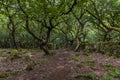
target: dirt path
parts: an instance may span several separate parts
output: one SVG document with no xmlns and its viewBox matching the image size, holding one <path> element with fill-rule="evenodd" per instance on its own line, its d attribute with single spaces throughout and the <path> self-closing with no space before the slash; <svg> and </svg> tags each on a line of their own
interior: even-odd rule
<svg viewBox="0 0 120 80">
<path fill-rule="evenodd" d="M 12 77 L 8 79 L 10 80 L 14 80 L 12 79 L 17 80 L 69 80 L 74 76 L 70 76 L 73 75 L 73 70 L 70 69 L 73 69 L 74 62 L 73 60 L 69 60 L 72 59 L 69 57 L 73 55 L 73 53 L 71 52 L 69 52 L 64 49 L 65 50 L 59 50 L 57 55 L 53 56 L 51 61 L 49 61 L 49 63 L 42 65 L 40 65 L 36 66 L 34 70 L 30 71 L 25 71 L 25 72 L 21 74 L 16 76 L 12 76 Z"/>
</svg>

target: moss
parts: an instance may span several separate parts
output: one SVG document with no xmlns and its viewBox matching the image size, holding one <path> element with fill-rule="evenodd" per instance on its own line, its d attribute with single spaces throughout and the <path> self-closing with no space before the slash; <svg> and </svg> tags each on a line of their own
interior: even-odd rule
<svg viewBox="0 0 120 80">
<path fill-rule="evenodd" d="M 11 51 L 11 55 L 12 54 L 16 55 L 20 53 L 19 52 L 18 50 L 15 50 Z"/>
<path fill-rule="evenodd" d="M 88 56 L 89 56 L 87 52 L 83 52 L 83 55 Z"/>
<path fill-rule="evenodd" d="M 54 50 L 49 50 L 49 55 L 51 55 L 52 56 L 56 54 L 56 51 Z"/>
<path fill-rule="evenodd" d="M 116 49 L 115 51 L 114 49 L 112 56 L 117 57 L 115 58 L 120 58 L 120 49 Z"/>
<path fill-rule="evenodd" d="M 79 56 L 73 55 L 71 58 L 73 59 L 71 60 L 78 61 Z"/>
<path fill-rule="evenodd" d="M 8 56 L 7 55 L 6 60 L 14 58 L 19 56 L 19 54 L 20 54 L 18 50 L 12 50 Z"/>
<path fill-rule="evenodd" d="M 9 77 L 9 73 L 5 72 L 4 73 L 0 73 L 0 78 L 5 78 Z"/>
<path fill-rule="evenodd" d="M 26 55 L 25 57 L 24 55 L 24 60 L 28 62 L 32 60 L 30 56 Z"/>
<path fill-rule="evenodd" d="M 117 80 L 115 78 L 107 74 L 104 74 L 102 80 Z"/>
<path fill-rule="evenodd" d="M 108 68 L 112 68 L 115 67 L 111 64 L 107 63 L 103 64 L 104 63 L 100 64 L 104 67 Z"/>
<path fill-rule="evenodd" d="M 80 53 L 76 53 L 75 56 L 80 56 Z"/>
<path fill-rule="evenodd" d="M 13 70 L 11 73 L 12 75 L 16 75 L 20 73 L 22 71 L 18 70 Z"/>
<path fill-rule="evenodd" d="M 113 65 L 109 63 L 101 63 L 101 64 L 104 68 L 106 71 L 114 70 L 115 69 L 114 65 Z"/>
<path fill-rule="evenodd" d="M 27 64 L 26 70 L 29 71 L 33 70 L 34 68 L 38 63 L 34 61 L 32 61 L 32 64 L 31 62 L 28 66 Z"/>
<path fill-rule="evenodd" d="M 84 63 L 79 63 L 78 62 L 77 67 L 82 68 L 84 65 Z"/>
<path fill-rule="evenodd" d="M 99 80 L 98 77 L 97 77 L 93 74 L 81 74 L 77 73 L 79 74 L 75 75 L 75 78 L 84 78 L 88 80 Z"/>
<path fill-rule="evenodd" d="M 86 63 L 95 63 L 95 60 L 91 58 L 88 57 L 86 60 Z"/>
<path fill-rule="evenodd" d="M 101 80 L 118 80 L 120 76 L 120 70 L 119 70 L 115 68 L 109 68 L 108 71 L 109 72 L 107 72 L 103 75 L 103 79 Z"/>
<path fill-rule="evenodd" d="M 97 67 L 91 66 L 90 65 L 90 69 L 94 70 L 98 70 Z"/>
<path fill-rule="evenodd" d="M 29 71 L 33 70 L 34 66 L 33 64 L 29 64 L 26 68 L 27 71 Z"/>
<path fill-rule="evenodd" d="M 106 50 L 103 52 L 107 55 L 112 56 L 110 52 L 111 51 Z"/>
<path fill-rule="evenodd" d="M 108 72 L 111 76 L 116 77 L 120 77 L 120 70 L 116 69 L 112 68 L 114 69 L 110 69 Z"/>
<path fill-rule="evenodd" d="M 0 57 L 4 56 L 3 55 L 2 51 L 1 53 L 0 51 Z"/>
<path fill-rule="evenodd" d="M 27 53 L 27 50 L 26 49 L 22 49 L 18 51 L 21 52 L 23 54 Z"/>
</svg>

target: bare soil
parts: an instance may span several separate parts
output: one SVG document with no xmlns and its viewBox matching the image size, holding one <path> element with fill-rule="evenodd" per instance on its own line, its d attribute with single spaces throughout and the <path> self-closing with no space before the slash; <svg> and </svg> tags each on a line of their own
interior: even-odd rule
<svg viewBox="0 0 120 80">
<path fill-rule="evenodd" d="M 94 74 L 97 78 L 98 76 L 99 80 L 103 80 L 104 74 L 108 72 L 110 68 L 120 70 L 120 58 L 116 58 L 101 54 L 97 53 L 88 53 L 87 55 L 82 52 L 76 52 L 68 51 L 65 49 L 59 49 L 61 50 L 57 50 L 55 55 L 51 56 L 44 56 L 44 54 L 42 51 L 36 50 L 29 50 L 25 53 L 19 57 L 17 58 L 6 60 L 6 56 L 8 55 L 11 50 L 1 50 L 0 52 L 4 54 L 4 56 L 0 57 L 0 73 L 6 73 L 6 71 L 9 75 L 8 77 L 4 78 L 0 78 L 0 80 L 90 80 L 92 79 L 87 79 L 83 77 L 79 78 L 76 78 L 77 74 Z M 26 67 L 31 64 L 32 64 L 35 63 L 32 70 L 26 70 Z M 28 61 L 26 61 L 25 56 L 28 56 L 32 59 Z M 114 78 L 117 80 L 120 80 L 120 76 L 118 76 Z M 76 59 L 72 58 L 74 55 Z"/>
</svg>

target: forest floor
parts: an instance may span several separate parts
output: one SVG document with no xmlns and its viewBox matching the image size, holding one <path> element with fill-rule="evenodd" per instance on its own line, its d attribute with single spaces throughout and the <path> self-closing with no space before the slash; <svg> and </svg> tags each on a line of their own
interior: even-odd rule
<svg viewBox="0 0 120 80">
<path fill-rule="evenodd" d="M 38 50 L 18 50 L 20 51 L 15 50 L 1 49 L 0 52 L 0 80 L 120 80 L 120 58 L 110 57 L 110 56 L 97 53 L 88 53 L 88 54 L 84 52 L 76 52 L 68 51 L 65 49 L 63 49 L 57 50 L 55 55 L 49 56 L 44 56 L 43 52 Z"/>
</svg>

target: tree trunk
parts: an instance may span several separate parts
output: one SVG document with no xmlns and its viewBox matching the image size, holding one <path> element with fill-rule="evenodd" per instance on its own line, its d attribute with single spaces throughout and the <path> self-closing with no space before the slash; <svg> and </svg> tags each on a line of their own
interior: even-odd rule
<svg viewBox="0 0 120 80">
<path fill-rule="evenodd" d="M 46 46 L 40 45 L 40 49 L 44 51 L 45 53 L 45 55 L 50 55 L 50 53 Z"/>
</svg>

